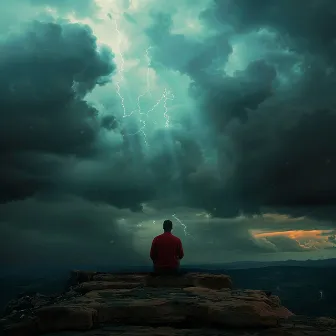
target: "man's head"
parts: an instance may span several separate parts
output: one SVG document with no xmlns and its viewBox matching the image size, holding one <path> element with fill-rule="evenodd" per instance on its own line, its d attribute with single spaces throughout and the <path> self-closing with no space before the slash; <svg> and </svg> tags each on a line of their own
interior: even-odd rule
<svg viewBox="0 0 336 336">
<path fill-rule="evenodd" d="M 163 223 L 163 230 L 166 232 L 171 232 L 172 230 L 173 225 L 171 220 L 165 220 Z"/>
</svg>

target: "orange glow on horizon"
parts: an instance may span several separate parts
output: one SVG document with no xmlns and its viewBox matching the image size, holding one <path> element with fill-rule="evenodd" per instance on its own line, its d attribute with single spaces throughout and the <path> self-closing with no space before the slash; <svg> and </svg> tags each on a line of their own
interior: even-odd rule
<svg viewBox="0 0 336 336">
<path fill-rule="evenodd" d="M 283 231 L 267 232 L 252 230 L 251 233 L 255 239 L 264 239 L 272 242 L 272 238 L 283 237 L 297 242 L 298 246 L 299 246 L 304 250 L 318 250 L 328 248 L 335 247 L 335 243 L 330 238 L 334 236 L 334 230 L 291 230 Z"/>
<path fill-rule="evenodd" d="M 271 237 L 284 236 L 293 239 L 297 240 L 306 239 L 319 239 L 322 237 L 324 237 L 333 232 L 332 230 L 289 230 L 287 231 L 263 232 L 257 231 L 252 231 L 253 236 L 256 238 L 264 238 Z"/>
</svg>

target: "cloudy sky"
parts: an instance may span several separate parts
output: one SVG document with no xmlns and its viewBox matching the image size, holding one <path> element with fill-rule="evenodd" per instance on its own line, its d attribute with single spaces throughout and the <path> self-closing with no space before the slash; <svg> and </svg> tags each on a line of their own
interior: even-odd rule
<svg viewBox="0 0 336 336">
<path fill-rule="evenodd" d="M 0 209 L 1 265 L 30 265 L 42 263 L 103 263 L 121 265 L 146 265 L 150 263 L 148 254 L 152 238 L 161 232 L 163 219 L 173 219 L 175 233 L 182 238 L 185 248 L 185 264 L 254 260 L 274 260 L 336 257 L 336 131 L 335 94 L 336 74 L 336 2 L 332 0 L 43 0 L 11 0 L 0 3 Z"/>
</svg>

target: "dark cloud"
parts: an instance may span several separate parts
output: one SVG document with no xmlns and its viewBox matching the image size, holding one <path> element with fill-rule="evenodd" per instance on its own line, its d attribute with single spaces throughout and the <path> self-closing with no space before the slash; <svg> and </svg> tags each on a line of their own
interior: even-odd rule
<svg viewBox="0 0 336 336">
<path fill-rule="evenodd" d="M 123 210 L 131 217 L 145 209 L 144 202 L 152 202 L 161 210 L 179 205 L 205 209 L 218 217 L 261 214 L 264 210 L 333 220 L 336 207 L 336 140 L 333 129 L 336 123 L 334 86 L 336 82 L 335 65 L 334 1 L 285 1 L 239 0 L 213 1 L 200 17 L 208 32 L 201 36 L 174 33 L 177 9 L 170 14 L 154 12 L 151 16 L 152 22 L 145 32 L 150 40 L 150 65 L 158 75 L 179 73 L 190 80 L 189 95 L 195 106 L 186 108 L 184 119 L 178 126 L 149 132 L 150 146 L 144 146 L 138 120 L 118 118 L 115 88 L 106 90 L 96 106 L 103 106 L 107 113 L 98 117 L 98 109 L 88 102 L 88 95 L 97 87 L 108 83 L 116 68 L 111 51 L 99 45 L 90 27 L 65 21 L 50 22 L 50 18 L 42 20 L 43 12 L 36 16 L 34 10 L 47 6 L 55 8 L 59 16 L 75 13 L 77 17 L 94 16 L 96 8 L 93 1 L 20 0 L 21 5 L 31 11 L 16 13 L 17 0 L 0 6 L 7 18 L 1 25 L 0 30 L 5 32 L 0 42 L 0 202 L 5 203 L 0 210 L 1 231 L 6 252 L 13 261 L 23 259 L 16 246 L 30 259 L 57 258 L 58 245 L 63 244 L 62 253 L 76 252 L 73 260 L 105 258 L 111 248 L 108 237 L 135 255 L 128 260 L 139 261 L 130 242 L 132 235 L 121 231 L 117 224 Z M 195 236 L 209 241 L 211 252 L 225 248 L 229 255 L 303 251 L 303 247 L 295 240 L 281 236 L 255 239 L 247 224 L 241 227 L 234 221 L 231 226 L 222 222 L 216 227 L 196 226 Z M 33 18 L 39 19 L 8 35 L 7 27 Z M 126 66 L 142 63 L 131 56 L 129 50 L 125 53 Z M 142 24 L 143 18 L 134 14 L 132 26 Z M 301 229 L 310 224 L 300 222 Z M 96 250 L 95 257 L 90 254 L 90 249 Z M 129 90 L 136 86 L 136 77 Z"/>
<path fill-rule="evenodd" d="M 276 30 L 280 33 L 280 38 L 286 39 L 289 44 L 288 46 L 301 51 L 302 48 L 318 54 L 325 53 L 335 52 L 334 42 L 335 14 L 335 3 L 331 0 L 309 0 L 304 2 L 296 1 L 284 0 L 280 2 L 276 0 L 259 0 L 252 2 L 248 0 L 229 1 L 214 0 L 214 6 L 203 13 L 203 16 L 207 19 L 208 25 L 214 23 L 225 26 L 231 24 L 240 33 L 255 29 L 266 28 L 270 28 Z"/>
<path fill-rule="evenodd" d="M 118 126 L 118 122 L 114 116 L 110 115 L 109 116 L 105 116 L 102 120 L 101 125 L 102 127 L 108 130 L 112 130 L 117 128 Z"/>
<path fill-rule="evenodd" d="M 229 55 L 232 50 L 228 39 L 229 35 L 226 33 L 220 33 L 213 37 L 211 37 L 205 41 L 192 40 L 182 34 L 171 34 L 171 30 L 173 25 L 173 21 L 171 15 L 160 13 L 152 13 L 153 23 L 145 32 L 154 44 L 150 52 L 153 59 L 152 67 L 160 67 L 160 64 L 189 75 L 193 78 L 208 77 L 216 75 L 216 62 L 219 60 L 224 61 Z M 176 50 L 179 50 L 179 57 L 176 57 Z"/>
<path fill-rule="evenodd" d="M 233 184 L 240 187 L 241 195 L 249 195 L 249 187 L 254 191 L 250 198 L 258 199 L 258 203 L 270 206 L 300 206 L 304 207 L 330 205 L 334 204 L 336 186 L 334 176 L 336 153 L 336 139 L 333 135 L 333 128 L 336 123 L 336 116 L 334 112 L 321 110 L 308 114 L 304 114 L 299 120 L 297 124 L 288 130 L 283 130 L 278 134 L 279 138 L 275 140 L 273 144 L 268 143 L 268 152 L 265 145 L 261 144 L 265 151 L 255 147 L 258 142 L 257 130 L 250 131 L 245 129 L 239 134 L 235 134 L 236 151 L 240 154 L 238 166 L 242 169 L 234 178 Z M 256 149 L 260 153 L 259 157 L 254 156 Z M 263 167 L 256 170 L 252 167 Z"/>
<path fill-rule="evenodd" d="M 233 119 L 237 119 L 243 122 L 247 122 L 248 112 L 258 109 L 259 105 L 272 95 L 273 91 L 272 84 L 276 77 L 276 70 L 270 65 L 263 60 L 259 60 L 249 64 L 245 70 L 236 73 L 236 77 L 232 78 L 228 77 L 215 80 L 209 76 L 202 78 L 201 82 L 195 81 L 193 88 L 193 94 L 196 96 L 204 95 L 204 99 L 201 103 L 202 107 L 213 126 L 219 129 L 219 131 L 223 131 L 228 123 Z"/>
<path fill-rule="evenodd" d="M 336 159 L 336 142 L 332 130 L 335 124 L 335 100 L 331 90 L 335 84 L 334 63 L 335 15 L 333 10 L 334 2 L 330 1 L 257 1 L 240 0 L 236 1 L 215 1 L 201 16 L 203 22 L 217 32 L 202 43 L 189 40 L 186 36 L 175 35 L 170 32 L 171 22 L 167 17 L 159 22 L 160 15 L 148 34 L 161 50 L 161 46 L 177 45 L 179 50 L 188 49 L 187 59 L 175 58 L 165 51 L 164 55 L 154 54 L 155 60 L 189 75 L 193 80 L 190 90 L 191 95 L 199 102 L 203 120 L 218 131 L 211 136 L 219 158 L 217 165 L 217 184 L 212 183 L 213 176 L 206 177 L 195 174 L 201 168 L 197 162 L 184 190 L 191 205 L 203 206 L 220 216 L 233 216 L 242 211 L 249 214 L 259 213 L 266 207 L 295 214 L 328 217 L 336 204 L 334 166 Z M 247 65 L 229 75 L 223 71 L 223 66 L 235 52 L 235 47 L 240 40 L 250 41 L 252 35 L 258 45 L 246 50 L 250 54 L 240 55 Z M 221 53 L 214 52 L 213 45 L 222 46 Z"/>
<path fill-rule="evenodd" d="M 280 93 L 275 92 L 276 95 L 269 105 L 261 106 L 257 114 L 250 114 L 249 124 L 237 126 L 230 136 L 234 144 L 235 162 L 235 170 L 226 192 L 229 199 L 230 192 L 234 194 L 239 205 L 248 211 L 255 212 L 264 205 L 279 209 L 286 206 L 286 210 L 321 216 L 325 207 L 335 205 L 335 180 L 333 172 L 336 155 L 336 141 L 333 137 L 332 129 L 335 124 L 334 97 L 330 91 L 336 78 L 332 70 L 334 50 L 332 47 L 334 38 L 332 18 L 334 14 L 329 9 L 335 4 L 329 1 L 320 2 L 309 1 L 304 4 L 297 2 L 270 2 L 260 1 L 252 5 L 247 1 L 230 2 L 229 9 L 224 10 L 218 1 L 216 13 L 229 13 L 239 24 L 240 31 L 267 28 L 280 32 L 279 38 L 283 37 L 288 39 L 288 48 L 292 47 L 304 60 L 299 87 L 292 86 L 293 96 L 282 97 Z M 267 120 L 267 114 L 271 114 L 278 124 Z M 301 13 L 305 17 L 305 21 L 297 20 Z M 261 76 L 256 72 L 254 78 Z"/>
<path fill-rule="evenodd" d="M 97 111 L 86 102 L 83 97 L 97 85 L 104 84 L 115 68 L 110 51 L 104 48 L 98 49 L 95 38 L 88 26 L 66 23 L 62 24 L 34 22 L 28 25 L 23 33 L 9 35 L 1 41 L 0 80 L 1 97 L 0 102 L 0 172 L 1 185 L 0 200 L 5 201 L 30 196 L 39 190 L 52 187 L 57 181 L 55 175 L 62 165 L 62 159 L 71 156 L 86 156 L 92 153 L 99 126 L 96 117 Z"/>
<path fill-rule="evenodd" d="M 152 42 L 153 67 L 166 66 L 191 77 L 190 94 L 199 105 L 200 117 L 212 132 L 208 138 L 209 144 L 214 147 L 218 158 L 215 164 L 207 164 L 201 147 L 194 133 L 180 132 L 161 133 L 156 136 L 161 145 L 153 151 L 149 159 L 144 157 L 135 137 L 130 138 L 123 132 L 119 154 L 96 162 L 92 156 L 97 149 L 97 137 L 100 127 L 108 132 L 119 131 L 121 126 L 113 115 L 104 116 L 100 124 L 96 121 L 96 110 L 85 102 L 84 97 L 98 84 L 102 84 L 113 70 L 110 53 L 104 50 L 98 52 L 95 39 L 87 26 L 33 23 L 25 34 L 8 39 L 3 46 L 1 91 L 5 93 L 2 101 L 3 119 L 1 137 L 2 152 L 6 159 L 2 165 L 3 200 L 30 196 L 36 192 L 64 188 L 65 192 L 81 196 L 96 202 L 105 202 L 122 207 L 138 208 L 142 202 L 178 192 L 178 200 L 190 205 L 203 206 L 219 215 L 235 216 L 240 212 L 259 213 L 263 207 L 294 210 L 323 205 L 334 206 L 333 164 L 335 160 L 334 141 L 331 137 L 333 121 L 331 89 L 334 79 L 332 68 L 326 70 L 333 48 L 323 48 L 315 55 L 309 47 L 322 42 L 310 30 L 317 25 L 309 11 L 320 13 L 324 7 L 315 8 L 312 1 L 299 8 L 295 2 L 289 20 L 284 18 L 290 4 L 286 1 L 281 3 L 260 1 L 252 7 L 247 1 L 213 2 L 213 6 L 202 14 L 203 21 L 210 26 L 216 17 L 216 33 L 203 40 L 191 39 L 184 35 L 171 33 L 173 19 L 167 14 L 153 14 L 154 24 L 146 30 Z M 235 43 L 252 33 L 267 29 L 271 33 L 258 36 L 258 40 L 268 52 L 246 60 L 246 66 L 227 76 L 223 68 L 235 51 Z M 299 78 L 294 89 L 283 82 L 282 76 L 298 65 Z M 66 171 L 62 158 L 71 156 L 86 158 L 72 170 Z M 294 18 L 304 8 L 307 21 L 299 27 Z M 325 46 L 332 36 L 322 26 L 321 32 Z M 17 54 L 17 45 L 23 46 L 24 53 Z M 322 89 L 321 95 L 312 94 Z M 177 48 L 181 57 L 175 57 Z M 69 1 L 65 6 L 72 7 Z"/>
<path fill-rule="evenodd" d="M 25 201 L 18 201 L 2 206 L 0 227 L 1 233 L 1 242 L 2 250 L 0 256 L 0 264 L 12 265 L 33 264 L 37 261 L 49 265 L 71 267 L 76 264 L 88 265 L 97 262 L 101 265 L 123 265 L 143 263 L 142 257 L 133 250 L 132 232 L 120 231 L 116 219 L 121 216 L 130 215 L 130 211 L 123 213 L 110 206 L 104 205 L 96 205 L 78 198 L 71 197 L 63 199 L 54 199 L 51 203 L 50 199 L 39 200 L 29 199 Z"/>
<path fill-rule="evenodd" d="M 137 163 L 132 162 L 131 156 L 123 155 L 120 157 L 115 157 L 111 160 L 82 162 L 73 170 L 65 174 L 62 180 L 62 189 L 72 194 L 84 197 L 89 200 L 100 203 L 106 203 L 117 206 L 121 208 L 130 208 L 134 210 L 141 210 L 141 203 L 148 200 L 155 198 L 156 194 L 155 189 L 155 184 L 153 176 L 141 162 Z"/>
<path fill-rule="evenodd" d="M 193 227 L 192 231 L 198 239 L 197 244 L 203 244 L 209 248 L 212 252 L 217 250 L 224 250 L 228 253 L 252 253 L 256 254 L 261 253 L 270 252 L 270 249 L 266 246 L 261 245 L 252 235 L 249 231 L 246 223 L 232 222 L 224 222 L 220 221 L 213 223 L 207 225 L 204 220 L 203 227 L 196 222 Z M 196 245 L 192 242 L 188 242 L 193 247 Z"/>
<path fill-rule="evenodd" d="M 94 158 L 90 160 L 81 160 L 73 169 L 66 171 L 62 178 L 63 190 L 96 202 L 108 203 L 123 208 L 130 208 L 134 210 L 141 210 L 141 203 L 161 199 L 162 204 L 167 204 L 167 200 L 173 198 L 175 203 L 184 202 L 183 186 L 188 177 L 203 160 L 201 149 L 185 132 L 158 131 L 153 143 L 159 146 L 152 145 L 150 155 L 146 156 L 139 144 L 139 140 L 135 137 L 122 136 L 122 144 L 111 153 L 103 151 L 100 158 Z"/>
</svg>

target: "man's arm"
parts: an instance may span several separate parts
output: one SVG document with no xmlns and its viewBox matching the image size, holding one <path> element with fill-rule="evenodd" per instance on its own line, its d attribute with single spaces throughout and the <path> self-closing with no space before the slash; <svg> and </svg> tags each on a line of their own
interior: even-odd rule
<svg viewBox="0 0 336 336">
<path fill-rule="evenodd" d="M 184 256 L 184 252 L 181 240 L 179 240 L 178 245 L 178 255 L 179 259 L 182 259 Z"/>
<path fill-rule="evenodd" d="M 152 242 L 150 253 L 150 257 L 152 260 L 154 262 L 156 258 L 157 254 L 156 251 L 157 253 L 156 248 L 156 239 L 154 238 Z"/>
</svg>

